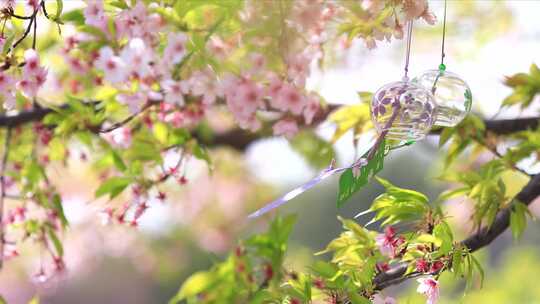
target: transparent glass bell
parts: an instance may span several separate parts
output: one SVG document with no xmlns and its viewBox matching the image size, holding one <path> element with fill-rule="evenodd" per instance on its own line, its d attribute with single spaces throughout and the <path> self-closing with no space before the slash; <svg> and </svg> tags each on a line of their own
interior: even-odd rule
<svg viewBox="0 0 540 304">
<path fill-rule="evenodd" d="M 387 132 L 386 138 L 400 142 L 416 141 L 424 138 L 429 132 L 433 124 L 435 107 L 435 102 L 431 92 L 414 83 L 406 81 L 400 81 L 387 84 L 380 88 L 374 93 L 370 107 L 371 119 L 378 133 Z"/>
<path fill-rule="evenodd" d="M 438 70 L 429 70 L 414 79 L 413 82 L 418 84 L 430 91 L 434 97 L 437 107 L 435 117 L 434 125 L 448 127 L 453 127 L 460 123 L 470 110 L 472 102 L 472 95 L 469 87 L 465 81 L 455 74 L 444 70 L 444 65 Z"/>
</svg>

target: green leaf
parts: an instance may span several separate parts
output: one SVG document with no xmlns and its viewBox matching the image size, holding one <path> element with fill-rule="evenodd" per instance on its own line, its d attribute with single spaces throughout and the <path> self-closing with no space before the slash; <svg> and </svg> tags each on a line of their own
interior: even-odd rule
<svg viewBox="0 0 540 304">
<path fill-rule="evenodd" d="M 162 144 L 166 144 L 168 140 L 168 135 L 169 133 L 167 125 L 161 122 L 156 122 L 155 124 L 154 122 L 153 131 L 154 135 L 158 141 Z"/>
<path fill-rule="evenodd" d="M 53 20 L 55 20 L 55 22 L 62 24 L 61 18 L 63 10 L 63 1 L 61 0 L 56 0 L 56 13 L 54 17 L 53 15 Z"/>
<path fill-rule="evenodd" d="M 4 297 L 0 295 L 0 304 L 7 304 L 7 302 L 4 298 Z"/>
<path fill-rule="evenodd" d="M 354 304 L 371 304 L 371 301 L 368 299 L 364 297 L 359 295 L 357 292 L 353 291 L 348 293 L 348 297 L 351 303 Z"/>
<path fill-rule="evenodd" d="M 79 25 L 84 25 L 85 23 L 85 19 L 83 13 L 81 9 L 76 9 L 63 14 L 61 18 L 61 20 L 74 23 L 74 24 Z"/>
<path fill-rule="evenodd" d="M 127 169 L 127 168 L 121 157 L 117 151 L 113 149 L 111 149 L 110 154 L 114 164 L 116 168 L 123 172 Z"/>
<path fill-rule="evenodd" d="M 339 269 L 334 265 L 327 262 L 321 261 L 319 260 L 314 263 L 311 267 L 312 271 L 316 274 L 324 278 L 325 278 L 329 279 L 334 277 L 338 271 Z"/>
<path fill-rule="evenodd" d="M 52 201 L 51 202 L 53 207 L 57 213 L 57 214 L 60 219 L 63 226 L 63 227 L 67 227 L 69 223 L 65 215 L 60 195 L 56 194 L 52 197 Z"/>
<path fill-rule="evenodd" d="M 439 140 L 439 147 L 440 147 L 444 146 L 447 141 L 448 143 L 448 141 L 454 133 L 455 129 L 453 128 L 443 128 L 440 135 Z"/>
<path fill-rule="evenodd" d="M 210 167 L 212 166 L 212 162 L 209 154 L 207 149 L 199 144 L 197 143 L 195 143 L 192 150 L 194 156 L 199 159 L 204 160 Z"/>
<path fill-rule="evenodd" d="M 511 209 L 510 221 L 510 225 L 512 233 L 514 239 L 519 239 L 522 235 L 527 225 L 527 219 L 525 215 L 530 214 L 528 209 L 526 205 L 520 202 L 515 202 Z"/>
<path fill-rule="evenodd" d="M 438 224 L 437 224 L 433 230 L 433 235 L 438 239 L 441 241 L 440 247 L 439 247 L 437 256 L 441 256 L 446 255 L 452 250 L 453 246 L 453 237 L 452 232 L 449 226 L 446 222 L 442 222 Z"/>
<path fill-rule="evenodd" d="M 54 230 L 51 226 L 46 226 L 47 228 L 47 232 L 49 236 L 49 238 L 52 242 L 55 248 L 58 257 L 63 257 L 64 252 L 62 243 L 61 243 Z"/>
<path fill-rule="evenodd" d="M 485 274 L 483 268 L 480 263 L 474 256 L 475 255 L 470 254 L 471 259 L 473 267 L 471 268 L 476 268 L 476 269 L 480 276 L 480 288 L 482 288 L 485 276 Z"/>
<path fill-rule="evenodd" d="M 126 177 L 112 177 L 106 181 L 96 190 L 95 194 L 96 198 L 100 197 L 104 195 L 109 194 L 110 200 L 118 195 L 133 181 L 132 178 Z"/>
<path fill-rule="evenodd" d="M 351 196 L 368 183 L 369 178 L 381 171 L 383 167 L 385 148 L 385 141 L 383 140 L 379 146 L 373 158 L 369 162 L 368 164 L 360 168 L 360 173 L 358 176 L 354 177 L 352 169 L 348 169 L 340 176 L 339 187 L 337 202 L 337 207 L 341 208 Z M 366 152 L 361 158 L 366 158 L 369 152 Z"/>
<path fill-rule="evenodd" d="M 194 297 L 211 287 L 215 281 L 215 274 L 208 272 L 197 272 L 188 278 L 184 283 L 174 298 L 169 301 L 169 304 L 173 304 L 189 298 Z"/>
</svg>

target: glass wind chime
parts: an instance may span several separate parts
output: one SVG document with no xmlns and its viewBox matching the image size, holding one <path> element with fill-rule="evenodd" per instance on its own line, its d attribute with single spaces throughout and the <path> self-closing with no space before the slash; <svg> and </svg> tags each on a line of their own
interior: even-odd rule
<svg viewBox="0 0 540 304">
<path fill-rule="evenodd" d="M 430 70 L 426 71 L 412 81 L 431 91 L 437 105 L 435 112 L 435 118 L 434 125 L 445 127 L 453 127 L 460 123 L 470 111 L 472 104 L 472 94 L 470 89 L 466 82 L 460 77 L 457 74 L 447 71 L 444 63 L 445 53 L 446 19 L 447 3 L 445 0 L 443 22 L 443 29 L 441 51 L 441 62 L 438 69 Z"/>
<path fill-rule="evenodd" d="M 411 81 L 408 76 L 413 20 L 409 21 L 407 25 L 407 38 L 404 73 L 401 81 L 391 82 L 381 87 L 374 93 L 370 106 L 370 112 L 372 121 L 378 134 L 374 144 L 364 155 L 349 166 L 336 168 L 333 163 L 313 179 L 249 215 L 248 218 L 256 218 L 280 206 L 313 187 L 325 179 L 337 173 L 342 173 L 340 180 L 340 192 L 338 196 L 338 207 L 366 183 L 369 178 L 381 170 L 384 156 L 388 151 L 413 143 L 424 138 L 430 131 L 433 126 L 452 127 L 460 123 L 471 109 L 472 95 L 469 87 L 465 81 L 457 75 L 446 70 L 444 63 L 445 52 L 446 13 L 447 6 L 445 1 L 444 10 L 441 61 L 439 69 L 426 71 Z"/>
</svg>

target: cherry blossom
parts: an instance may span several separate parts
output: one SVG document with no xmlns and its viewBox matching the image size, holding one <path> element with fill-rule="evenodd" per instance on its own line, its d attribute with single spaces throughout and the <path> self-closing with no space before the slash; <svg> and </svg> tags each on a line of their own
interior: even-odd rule
<svg viewBox="0 0 540 304">
<path fill-rule="evenodd" d="M 278 94 L 277 98 L 273 99 L 271 103 L 275 108 L 284 111 L 289 111 L 294 114 L 298 115 L 302 113 L 303 110 L 306 105 L 306 98 L 297 88 L 290 84 L 285 83 L 281 87 Z"/>
<path fill-rule="evenodd" d="M 128 9 L 121 11 L 115 19 L 118 36 L 130 39 L 137 38 L 141 38 L 148 45 L 154 46 L 158 42 L 160 29 L 164 26 L 163 20 L 159 14 L 155 13 L 149 13 L 143 1 L 137 1 L 136 4 Z"/>
<path fill-rule="evenodd" d="M 380 294 L 377 294 L 373 296 L 372 301 L 373 304 L 397 304 L 397 302 L 394 298 L 390 297 L 384 297 Z"/>
<path fill-rule="evenodd" d="M 142 78 L 150 74 L 152 70 L 151 63 L 153 59 L 153 55 L 149 48 L 147 48 L 143 40 L 139 38 L 131 39 L 127 46 L 123 48 L 122 53 L 121 51 L 120 56 L 123 62 L 128 63 L 127 67 L 129 71 L 129 74 L 133 75 L 136 78 Z"/>
<path fill-rule="evenodd" d="M 187 53 L 187 45 L 188 36 L 184 33 L 169 33 L 167 41 L 167 46 L 164 51 L 163 55 L 165 60 L 171 62 L 172 64 L 176 64 L 180 63 Z"/>
<path fill-rule="evenodd" d="M 264 97 L 264 91 L 262 87 L 254 81 L 247 79 L 238 79 L 235 91 L 231 90 L 227 91 L 227 104 L 235 117 L 240 124 L 245 123 L 249 123 L 249 125 L 253 126 L 252 121 L 256 111 L 264 106 L 263 95 Z"/>
<path fill-rule="evenodd" d="M 115 55 L 111 47 L 107 46 L 101 48 L 99 52 L 99 56 L 95 63 L 95 67 L 103 71 L 105 80 L 106 80 L 112 83 L 120 83 L 126 80 L 128 75 L 126 67 L 126 63 L 120 57 Z"/>
<path fill-rule="evenodd" d="M 432 277 L 428 277 L 426 278 L 421 278 L 417 279 L 419 285 L 417 289 L 417 292 L 422 294 L 426 296 L 427 298 L 427 304 L 436 304 L 438 300 L 439 296 L 439 282 Z"/>
<path fill-rule="evenodd" d="M 40 66 L 39 55 L 33 49 L 29 49 L 24 52 L 25 64 L 23 70 L 23 79 L 19 80 L 16 85 L 17 89 L 22 91 L 23 95 L 29 98 L 33 98 L 36 96 L 39 89 L 46 81 L 48 71 L 44 68 Z"/>
<path fill-rule="evenodd" d="M 320 98 L 316 95 L 311 93 L 308 97 L 306 106 L 305 107 L 303 113 L 304 119 L 306 124 L 311 124 L 315 115 L 319 112 L 320 108 Z"/>
<path fill-rule="evenodd" d="M 203 71 L 195 71 L 191 76 L 189 81 L 191 93 L 196 96 L 201 96 L 203 104 L 208 105 L 213 104 L 219 94 L 219 88 L 216 83 L 216 79 L 212 76 L 212 72 L 208 69 Z"/>
<path fill-rule="evenodd" d="M 188 92 L 189 88 L 189 84 L 185 81 L 176 81 L 168 79 L 161 82 L 161 86 L 164 91 L 165 95 L 164 101 L 169 104 L 173 105 L 175 104 L 180 106 L 184 106 L 184 94 Z"/>
<path fill-rule="evenodd" d="M 300 54 L 289 57 L 287 64 L 288 68 L 288 76 L 291 81 L 296 85 L 300 87 L 304 87 L 306 79 L 309 73 L 309 65 L 311 61 L 310 57 L 305 53 L 300 53 Z"/>
<path fill-rule="evenodd" d="M 100 0 L 91 0 L 87 1 L 87 5 L 83 12 L 85 19 L 86 24 L 102 29 L 106 29 L 107 25 L 107 22 L 103 5 L 103 2 Z"/>
<path fill-rule="evenodd" d="M 110 143 L 118 147 L 127 148 L 131 145 L 132 137 L 131 131 L 129 128 L 125 127 L 120 127 L 106 134 L 105 137 Z"/>
<path fill-rule="evenodd" d="M 275 135 L 283 135 L 288 138 L 292 138 L 298 131 L 298 127 L 296 122 L 294 120 L 288 119 L 283 119 L 274 124 L 273 129 L 274 136 Z"/>
<path fill-rule="evenodd" d="M 14 109 L 16 105 L 16 101 L 14 88 L 13 85 L 15 84 L 15 80 L 9 75 L 3 72 L 0 72 L 0 92 L 2 92 L 3 101 L 3 105 L 5 109 L 9 110 Z"/>
<path fill-rule="evenodd" d="M 148 99 L 148 97 L 144 92 L 140 91 L 137 92 L 132 94 L 120 94 L 117 96 L 117 100 L 121 103 L 128 106 L 128 108 L 131 114 L 136 114 L 140 112 L 143 106 L 147 103 Z"/>
<path fill-rule="evenodd" d="M 378 247 L 382 254 L 391 258 L 394 258 L 396 254 L 396 250 L 404 241 L 403 236 L 397 236 L 394 228 L 390 226 L 385 229 L 385 234 L 379 234 L 376 238 L 376 243 Z"/>
</svg>

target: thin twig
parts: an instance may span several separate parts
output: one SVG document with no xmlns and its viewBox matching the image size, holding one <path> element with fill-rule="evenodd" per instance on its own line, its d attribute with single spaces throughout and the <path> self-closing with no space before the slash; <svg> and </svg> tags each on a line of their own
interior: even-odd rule
<svg viewBox="0 0 540 304">
<path fill-rule="evenodd" d="M 45 5 L 45 1 L 41 1 L 41 4 L 40 4 L 42 8 L 43 14 L 44 12 L 44 16 L 48 19 L 50 19 L 50 17 L 46 9 Z M 55 17 L 57 18 L 61 17 L 59 16 Z"/>
<path fill-rule="evenodd" d="M 3 217 L 4 211 L 4 199 L 6 194 L 5 183 L 5 171 L 9 154 L 9 146 L 11 138 L 12 131 L 11 127 L 6 130 L 5 142 L 4 145 L 2 162 L 0 169 L 0 270 L 3 266 L 4 252 L 4 221 Z"/>
<path fill-rule="evenodd" d="M 148 101 L 141 109 L 140 111 L 136 113 L 129 116 L 123 120 L 112 125 L 106 128 L 101 128 L 97 131 L 100 133 L 107 133 L 117 129 L 125 125 L 131 121 L 139 115 L 143 113 L 148 109 L 154 105 L 158 104 L 160 102 L 158 101 Z"/>
<path fill-rule="evenodd" d="M 36 17 L 38 10 L 37 8 L 32 15 L 30 19 L 30 21 L 24 33 L 13 45 L 8 51 L 8 53 L 10 52 L 18 46 L 28 35 L 31 29 L 34 22 L 36 22 Z"/>
</svg>

